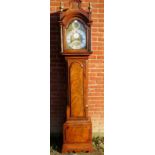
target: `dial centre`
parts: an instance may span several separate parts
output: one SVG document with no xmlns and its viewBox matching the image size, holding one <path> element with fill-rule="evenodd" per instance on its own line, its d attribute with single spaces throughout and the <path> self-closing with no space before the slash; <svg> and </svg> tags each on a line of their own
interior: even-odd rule
<svg viewBox="0 0 155 155">
<path fill-rule="evenodd" d="M 75 33 L 74 36 L 75 39 L 78 39 L 79 38 L 79 34 L 77 33 Z"/>
</svg>

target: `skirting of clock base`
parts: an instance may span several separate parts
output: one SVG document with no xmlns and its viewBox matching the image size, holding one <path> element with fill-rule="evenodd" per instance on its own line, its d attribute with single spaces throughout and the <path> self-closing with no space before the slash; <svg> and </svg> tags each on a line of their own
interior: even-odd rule
<svg viewBox="0 0 155 155">
<path fill-rule="evenodd" d="M 64 124 L 63 133 L 63 146 L 62 151 L 63 153 L 72 152 L 91 152 L 93 151 L 92 142 L 92 125 L 90 120 L 75 120 L 73 121 L 68 121 Z"/>
<path fill-rule="evenodd" d="M 87 144 L 83 143 L 85 144 L 63 144 L 63 148 L 62 151 L 63 153 L 78 152 L 92 152 L 93 150 L 92 144 Z"/>
</svg>

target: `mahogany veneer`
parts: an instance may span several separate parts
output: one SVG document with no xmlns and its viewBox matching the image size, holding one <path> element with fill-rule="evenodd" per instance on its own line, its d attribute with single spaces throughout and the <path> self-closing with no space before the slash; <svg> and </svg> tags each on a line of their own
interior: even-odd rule
<svg viewBox="0 0 155 155">
<path fill-rule="evenodd" d="M 62 151 L 63 153 L 70 152 L 79 152 L 83 151 L 85 152 L 89 152 L 93 151 L 92 142 L 92 125 L 91 120 L 88 116 L 88 102 L 87 104 L 88 98 L 87 100 L 88 94 L 88 76 L 87 72 L 88 66 L 88 58 L 91 53 L 92 55 L 91 46 L 91 10 L 87 11 L 83 10 L 81 7 L 81 1 L 79 0 L 71 0 L 70 3 L 70 7 L 71 8 L 63 10 L 61 6 L 60 9 L 60 18 L 61 42 L 61 54 L 65 57 L 68 77 L 68 102 L 66 112 L 67 119 L 63 127 L 63 146 Z M 84 26 L 86 29 L 86 48 L 84 49 L 66 49 L 66 30 L 68 26 L 73 20 L 77 20 L 81 22 Z"/>
<path fill-rule="evenodd" d="M 91 121 L 83 120 L 81 121 L 67 121 L 64 125 L 64 129 L 63 133 L 64 137 L 63 142 L 63 148 L 62 152 L 66 153 L 67 152 L 91 152 L 93 151 L 92 142 L 92 126 Z"/>
</svg>

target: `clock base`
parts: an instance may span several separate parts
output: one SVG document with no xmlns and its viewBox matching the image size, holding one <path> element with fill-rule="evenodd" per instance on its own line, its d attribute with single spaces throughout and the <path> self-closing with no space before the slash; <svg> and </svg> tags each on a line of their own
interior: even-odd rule
<svg viewBox="0 0 155 155">
<path fill-rule="evenodd" d="M 92 142 L 92 124 L 90 120 L 71 120 L 73 121 L 68 121 L 64 124 L 63 133 L 63 146 L 62 151 L 63 153 L 72 152 L 91 152 L 93 151 Z"/>
</svg>

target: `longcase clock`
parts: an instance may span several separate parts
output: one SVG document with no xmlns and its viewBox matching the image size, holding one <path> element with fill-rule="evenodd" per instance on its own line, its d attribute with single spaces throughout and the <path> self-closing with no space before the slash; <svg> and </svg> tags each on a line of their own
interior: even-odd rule
<svg viewBox="0 0 155 155">
<path fill-rule="evenodd" d="M 66 121 L 63 127 L 63 144 L 62 151 L 63 153 L 68 152 L 79 152 L 83 151 L 86 152 L 90 152 L 93 150 L 92 143 L 92 125 L 91 120 L 88 116 L 88 98 L 87 100 L 88 92 L 88 82 L 87 63 L 89 55 L 92 54 L 91 47 L 91 26 L 92 22 L 91 17 L 91 3 L 89 4 L 88 11 L 83 10 L 81 7 L 81 0 L 70 0 L 70 4 L 68 9 L 63 9 L 63 5 L 61 2 L 60 11 L 60 21 L 59 19 L 60 24 L 61 46 L 61 53 L 65 58 L 67 64 L 68 86 L 68 98 L 66 110 Z"/>
</svg>

